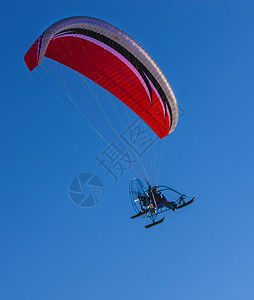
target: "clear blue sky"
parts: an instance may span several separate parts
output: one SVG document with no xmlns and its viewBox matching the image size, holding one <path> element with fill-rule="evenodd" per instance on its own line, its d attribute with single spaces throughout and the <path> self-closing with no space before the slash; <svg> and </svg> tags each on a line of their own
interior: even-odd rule
<svg viewBox="0 0 254 300">
<path fill-rule="evenodd" d="M 254 1 L 196 1 L 192 0 L 168 1 L 76 1 L 45 1 L 41 2 L 31 1 L 6 1 L 1 4 L 1 116 L 1 199 L 0 222 L 1 245 L 0 250 L 0 298 L 5 300 L 108 299 L 167 299 L 178 300 L 193 299 L 197 300 L 254 299 L 254 246 L 253 149 L 253 112 L 254 44 L 253 40 L 254 18 Z M 47 27 L 62 18 L 76 15 L 92 16 L 108 22 L 122 29 L 136 39 L 151 55 L 162 69 L 171 84 L 180 105 L 187 112 L 180 120 L 174 133 L 169 137 L 170 143 L 160 177 L 163 183 L 197 197 L 197 201 L 192 205 L 176 213 L 172 213 L 163 224 L 150 230 L 144 228 L 144 220 L 129 220 L 133 212 L 128 197 L 129 174 L 116 185 L 96 164 L 95 157 L 104 147 L 95 135 L 77 118 L 39 81 L 31 81 L 23 60 L 24 55 L 30 46 Z M 103 179 L 105 190 L 103 199 L 95 208 L 81 209 L 72 203 L 68 195 L 69 184 L 74 175 L 88 171 L 96 173 Z"/>
</svg>

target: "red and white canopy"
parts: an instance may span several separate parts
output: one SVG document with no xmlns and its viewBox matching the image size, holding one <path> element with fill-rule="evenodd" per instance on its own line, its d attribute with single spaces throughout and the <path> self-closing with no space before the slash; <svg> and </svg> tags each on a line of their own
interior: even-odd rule
<svg viewBox="0 0 254 300">
<path fill-rule="evenodd" d="M 72 17 L 62 20 L 49 27 L 36 41 L 25 55 L 25 61 L 30 71 L 37 67 L 42 61 L 44 56 L 54 60 L 82 74 L 95 82 L 114 95 L 131 109 L 150 126 L 161 139 L 169 134 L 175 129 L 178 119 L 178 108 L 176 99 L 172 90 L 167 80 L 157 65 L 145 50 L 133 39 L 125 33 L 117 28 L 105 22 L 94 18 L 84 17 Z"/>
</svg>

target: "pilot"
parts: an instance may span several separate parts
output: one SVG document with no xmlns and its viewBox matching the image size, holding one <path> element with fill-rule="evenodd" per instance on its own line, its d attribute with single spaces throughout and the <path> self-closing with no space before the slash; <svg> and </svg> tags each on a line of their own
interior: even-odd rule
<svg viewBox="0 0 254 300">
<path fill-rule="evenodd" d="M 177 204 L 175 202 L 171 202 L 167 201 L 167 200 L 164 195 L 159 192 L 159 194 L 157 189 L 155 186 L 152 190 L 153 195 L 157 205 L 161 203 L 167 207 L 172 209 L 174 212 L 177 207 Z"/>
</svg>

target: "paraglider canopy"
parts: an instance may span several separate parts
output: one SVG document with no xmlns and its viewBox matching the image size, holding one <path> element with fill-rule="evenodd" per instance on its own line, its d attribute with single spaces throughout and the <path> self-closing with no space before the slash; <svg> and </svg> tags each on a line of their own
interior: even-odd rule
<svg viewBox="0 0 254 300">
<path fill-rule="evenodd" d="M 37 67 L 42 61 L 44 56 L 54 60 L 82 74 L 95 82 L 114 95 L 132 110 L 149 125 L 156 134 L 161 138 L 165 137 L 175 129 L 178 119 L 178 108 L 175 96 L 167 80 L 157 65 L 145 50 L 133 39 L 122 31 L 111 25 L 98 19 L 86 17 L 72 17 L 59 21 L 51 26 L 38 38 L 25 55 L 25 62 L 30 71 Z"/>
</svg>

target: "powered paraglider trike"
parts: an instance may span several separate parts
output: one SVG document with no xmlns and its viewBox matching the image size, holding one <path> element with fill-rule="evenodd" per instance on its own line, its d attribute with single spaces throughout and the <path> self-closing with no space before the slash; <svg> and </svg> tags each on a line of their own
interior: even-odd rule
<svg viewBox="0 0 254 300">
<path fill-rule="evenodd" d="M 129 190 L 131 201 L 134 208 L 137 214 L 130 218 L 144 217 L 144 218 L 148 217 L 152 222 L 151 224 L 144 226 L 147 228 L 154 226 L 163 222 L 166 216 L 157 221 L 156 220 L 157 216 L 171 210 L 175 211 L 176 210 L 184 207 L 192 203 L 195 199 L 195 197 L 189 200 L 187 196 L 167 186 L 159 185 L 151 186 L 147 182 L 148 188 L 145 188 L 144 184 L 137 178 L 135 178 L 130 181 Z M 168 200 L 164 195 L 169 192 L 175 195 L 173 199 Z"/>
</svg>

